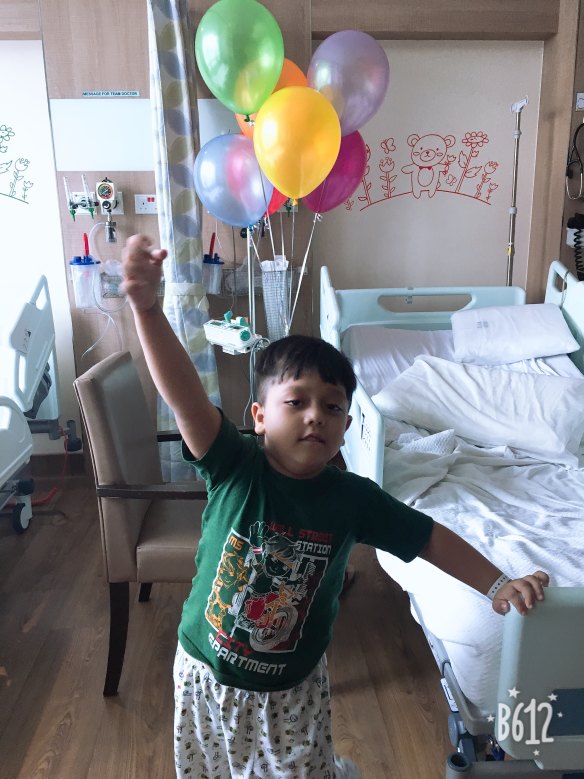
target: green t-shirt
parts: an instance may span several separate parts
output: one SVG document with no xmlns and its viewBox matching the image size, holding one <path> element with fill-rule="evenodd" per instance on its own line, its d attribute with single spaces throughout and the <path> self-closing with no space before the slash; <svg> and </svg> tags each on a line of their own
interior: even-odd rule
<svg viewBox="0 0 584 779">
<path fill-rule="evenodd" d="M 189 597 L 184 604 L 178 637 L 186 652 L 207 664 L 221 684 L 256 691 L 287 689 L 302 681 L 317 663 L 329 644 L 346 566 L 352 547 L 357 543 L 367 543 L 409 561 L 416 557 L 429 539 L 433 519 L 397 501 L 370 480 L 328 465 L 317 477 L 304 480 L 287 477 L 272 468 L 256 438 L 240 434 L 232 423 L 224 418 L 217 438 L 207 453 L 198 461 L 183 447 L 184 459 L 194 464 L 207 483 L 208 503 L 203 515 L 202 534 L 196 557 L 197 570 Z"/>
</svg>

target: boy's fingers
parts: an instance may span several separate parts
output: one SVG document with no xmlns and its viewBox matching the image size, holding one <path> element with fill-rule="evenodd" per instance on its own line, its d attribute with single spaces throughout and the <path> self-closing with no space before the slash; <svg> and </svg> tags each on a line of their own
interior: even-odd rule
<svg viewBox="0 0 584 779">
<path fill-rule="evenodd" d="M 509 612 L 510 606 L 509 601 L 499 598 L 495 598 L 493 601 L 492 606 L 495 612 L 501 615 L 504 615 Z"/>
<path fill-rule="evenodd" d="M 497 596 L 493 601 L 493 609 L 498 613 L 503 615 L 509 612 L 511 605 L 522 615 L 526 614 L 529 609 L 533 608 L 537 600 L 544 600 L 544 587 L 548 586 L 549 582 L 549 576 L 545 572 L 538 570 L 533 574 L 507 582 L 501 589 Z"/>
<path fill-rule="evenodd" d="M 545 587 L 549 585 L 549 583 L 550 579 L 548 574 L 540 570 L 537 570 L 533 575 L 537 578 L 544 588 Z"/>
<path fill-rule="evenodd" d="M 523 592 L 519 588 L 515 588 L 516 582 L 513 582 L 514 589 L 510 595 L 507 591 L 504 594 L 505 598 L 520 614 L 524 615 L 527 611 L 529 604 Z"/>
<path fill-rule="evenodd" d="M 143 234 L 134 234 L 128 238 L 126 245 L 127 245 L 128 249 L 137 249 L 148 250 L 151 245 L 151 239 L 147 236 Z"/>
<path fill-rule="evenodd" d="M 532 584 L 537 600 L 544 600 L 544 587 L 548 586 L 549 582 L 549 576 L 541 571 L 537 571 L 533 574 L 524 578 Z"/>
<path fill-rule="evenodd" d="M 155 250 L 150 253 L 150 259 L 153 264 L 160 265 L 167 256 L 168 252 L 164 249 Z"/>
</svg>

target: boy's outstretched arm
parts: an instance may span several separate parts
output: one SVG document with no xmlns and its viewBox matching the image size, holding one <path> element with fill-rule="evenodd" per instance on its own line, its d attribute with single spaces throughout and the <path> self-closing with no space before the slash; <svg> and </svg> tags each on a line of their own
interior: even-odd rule
<svg viewBox="0 0 584 779">
<path fill-rule="evenodd" d="M 441 524 L 435 522 L 430 538 L 419 556 L 449 574 L 477 590 L 486 596 L 492 586 L 502 575 L 501 571 L 462 538 Z M 537 602 L 545 597 L 543 588 L 549 584 L 549 576 L 540 570 L 535 573 L 518 579 L 506 581 L 497 591 L 492 601 L 493 608 L 498 614 L 508 613 L 511 603 L 522 615 Z"/>
<path fill-rule="evenodd" d="M 209 401 L 199 377 L 188 355 L 173 331 L 158 301 L 158 291 L 160 284 L 162 263 L 167 254 L 165 250 L 151 250 L 151 240 L 143 235 L 133 235 L 127 242 L 122 254 L 123 272 L 123 289 L 132 308 L 137 331 L 151 376 L 158 390 L 174 413 L 179 430 L 187 446 L 196 458 L 200 458 L 207 452 L 217 435 L 221 422 L 220 412 Z"/>
</svg>

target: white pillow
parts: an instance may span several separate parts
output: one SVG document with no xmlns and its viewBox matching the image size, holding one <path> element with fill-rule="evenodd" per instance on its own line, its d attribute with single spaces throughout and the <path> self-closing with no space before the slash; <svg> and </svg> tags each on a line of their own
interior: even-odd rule
<svg viewBox="0 0 584 779">
<path fill-rule="evenodd" d="M 387 383 L 413 364 L 416 357 L 425 354 L 441 357 L 450 360 L 454 360 L 454 351 L 451 330 L 410 330 L 384 327 L 377 325 L 352 325 L 343 333 L 342 350 L 351 360 L 356 375 L 366 391 L 370 396 L 380 391 Z"/>
<path fill-rule="evenodd" d="M 494 365 L 513 362 L 525 359 L 572 353 L 580 347 L 569 329 L 558 306 L 544 303 L 523 305 L 479 308 L 457 311 L 451 317 L 455 357 L 456 361 L 485 365 Z"/>
<path fill-rule="evenodd" d="M 455 363 L 429 356 L 417 359 L 413 365 L 371 399 L 383 414 L 433 432 L 449 429 L 473 443 L 485 446 L 508 446 L 536 459 L 563 464 L 569 467 L 578 467 L 578 451 L 584 431 L 584 380 L 524 373 Z"/>
</svg>

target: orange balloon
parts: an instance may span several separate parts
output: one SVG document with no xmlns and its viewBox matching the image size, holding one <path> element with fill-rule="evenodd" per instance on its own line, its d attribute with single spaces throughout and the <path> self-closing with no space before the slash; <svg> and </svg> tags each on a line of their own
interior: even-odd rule
<svg viewBox="0 0 584 779">
<path fill-rule="evenodd" d="M 272 94 L 285 87 L 292 86 L 307 86 L 307 78 L 301 69 L 295 63 L 285 57 L 284 59 L 282 70 L 279 78 L 273 90 Z M 235 117 L 242 132 L 246 137 L 253 138 L 254 128 L 254 123 L 258 112 L 249 115 L 250 121 L 246 121 L 245 115 L 236 113 Z"/>
<path fill-rule="evenodd" d="M 257 112 L 249 115 L 250 122 L 245 120 L 245 115 L 239 114 L 234 114 L 241 131 L 245 136 L 249 138 L 253 138 L 254 125 Z"/>
</svg>

